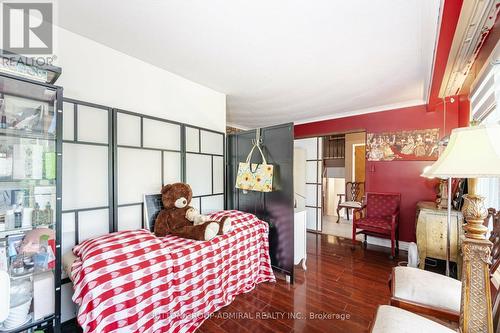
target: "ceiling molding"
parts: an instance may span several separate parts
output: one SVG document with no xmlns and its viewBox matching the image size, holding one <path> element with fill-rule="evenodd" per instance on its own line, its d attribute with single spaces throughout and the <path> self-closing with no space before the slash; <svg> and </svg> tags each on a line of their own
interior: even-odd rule
<svg viewBox="0 0 500 333">
<path fill-rule="evenodd" d="M 439 97 L 448 96 L 457 94 L 464 82 L 484 42 L 496 20 L 500 9 L 500 0 L 471 0 L 469 1 L 464 1 L 448 59 L 445 72 L 439 93 Z"/>
<path fill-rule="evenodd" d="M 435 111 L 435 105 L 441 102 L 441 100 L 438 95 L 444 76 L 456 29 L 462 8 L 463 0 L 441 0 L 440 4 L 441 16 L 439 27 L 439 31 L 437 40 L 437 44 L 435 48 L 431 80 L 430 89 L 426 99 L 429 106 L 427 111 Z"/>
<path fill-rule="evenodd" d="M 231 127 L 245 131 L 248 130 L 252 129 L 250 128 L 242 125 L 229 122 L 226 122 L 226 127 Z"/>
<path fill-rule="evenodd" d="M 428 80 L 428 84 L 424 92 L 424 100 L 429 101 L 432 91 L 434 72 L 435 72 L 436 60 L 438 49 L 440 38 L 443 17 L 444 9 L 444 4 L 445 0 L 439 0 L 439 14 L 437 22 L 437 33 L 434 45 L 434 49 L 433 54 L 431 69 Z"/>
<path fill-rule="evenodd" d="M 311 118 L 303 119 L 294 121 L 294 125 L 306 124 L 307 123 L 324 121 L 328 120 L 348 117 L 352 116 L 356 116 L 365 114 L 381 112 L 410 107 L 424 105 L 427 103 L 423 100 L 411 100 L 411 101 L 381 106 L 367 108 L 358 110 L 332 114 L 328 116 Z"/>
</svg>

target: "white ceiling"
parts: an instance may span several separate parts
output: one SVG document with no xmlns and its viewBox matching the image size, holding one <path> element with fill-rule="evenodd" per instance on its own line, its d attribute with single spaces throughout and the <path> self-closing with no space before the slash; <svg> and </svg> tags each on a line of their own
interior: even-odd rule
<svg viewBox="0 0 500 333">
<path fill-rule="evenodd" d="M 282 0 L 179 0 L 175 1 L 145 0 L 62 0 L 57 2 L 58 24 L 67 29 L 201 84 L 227 94 L 227 122 L 250 128 L 293 121 L 333 118 L 350 114 L 363 113 L 425 103 L 430 80 L 439 19 L 440 0 L 304 0 L 300 1 Z"/>
</svg>

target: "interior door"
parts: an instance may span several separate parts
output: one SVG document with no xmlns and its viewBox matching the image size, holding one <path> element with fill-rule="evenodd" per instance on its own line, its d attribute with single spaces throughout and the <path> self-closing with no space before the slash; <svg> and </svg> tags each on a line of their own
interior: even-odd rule
<svg viewBox="0 0 500 333">
<path fill-rule="evenodd" d="M 364 145 L 358 145 L 354 147 L 354 152 L 355 156 L 354 158 L 355 162 L 354 169 L 354 180 L 357 182 L 365 182 L 365 166 L 366 146 Z M 363 186 L 361 190 L 360 196 L 361 198 L 364 194 L 364 188 Z"/>
<path fill-rule="evenodd" d="M 365 180 L 365 158 L 366 152 L 365 145 L 357 145 L 359 146 L 355 146 L 355 181 L 358 182 L 364 182 Z"/>
</svg>

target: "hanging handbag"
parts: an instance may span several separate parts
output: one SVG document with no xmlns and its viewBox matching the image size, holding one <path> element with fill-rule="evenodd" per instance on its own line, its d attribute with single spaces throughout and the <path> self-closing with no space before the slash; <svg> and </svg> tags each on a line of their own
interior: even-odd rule
<svg viewBox="0 0 500 333">
<path fill-rule="evenodd" d="M 267 164 L 266 159 L 258 143 L 255 143 L 247 157 L 246 162 L 239 162 L 238 171 L 236 181 L 236 188 L 244 190 L 263 192 L 271 192 L 273 189 L 273 164 Z M 262 164 L 251 163 L 250 161 L 253 153 L 256 147 L 257 147 L 262 159 Z"/>
</svg>

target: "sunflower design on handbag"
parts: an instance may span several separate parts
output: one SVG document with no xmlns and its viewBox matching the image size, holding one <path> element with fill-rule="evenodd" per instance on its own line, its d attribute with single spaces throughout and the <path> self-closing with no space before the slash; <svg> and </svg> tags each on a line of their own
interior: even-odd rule
<svg viewBox="0 0 500 333">
<path fill-rule="evenodd" d="M 236 188 L 249 191 L 270 192 L 273 190 L 273 165 L 267 163 L 266 159 L 259 144 L 254 144 L 254 145 L 249 153 L 245 162 L 240 162 L 238 168 L 238 172 L 236 180 Z M 262 160 L 262 164 L 252 163 L 250 162 L 253 153 L 256 147 L 260 153 Z"/>
</svg>

